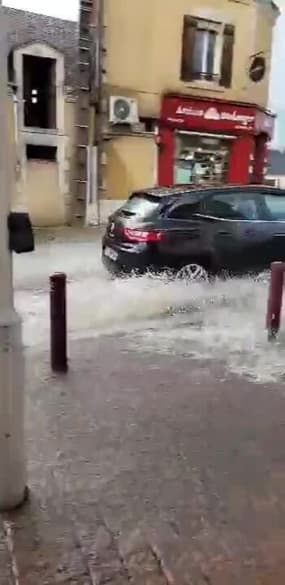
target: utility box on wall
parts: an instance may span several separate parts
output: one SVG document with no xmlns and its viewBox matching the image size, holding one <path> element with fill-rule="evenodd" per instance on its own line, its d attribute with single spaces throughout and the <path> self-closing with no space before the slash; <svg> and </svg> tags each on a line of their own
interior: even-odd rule
<svg viewBox="0 0 285 585">
<path fill-rule="evenodd" d="M 25 212 L 10 212 L 8 219 L 9 241 L 9 248 L 11 252 L 16 252 L 16 254 L 33 252 L 35 248 L 34 242 L 34 238 L 32 226 L 30 219 L 29 214 Z"/>
</svg>

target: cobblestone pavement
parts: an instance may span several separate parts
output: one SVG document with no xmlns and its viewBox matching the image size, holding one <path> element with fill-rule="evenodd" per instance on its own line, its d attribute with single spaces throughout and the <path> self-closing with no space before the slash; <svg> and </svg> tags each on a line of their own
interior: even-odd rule
<svg viewBox="0 0 285 585">
<path fill-rule="evenodd" d="M 128 339 L 122 336 L 72 342 L 70 346 L 71 366 L 68 377 L 50 377 L 46 355 L 30 353 L 28 359 L 29 373 L 27 387 L 28 400 L 27 425 L 29 472 L 31 493 L 29 503 L 19 511 L 2 517 L 0 535 L 0 585 L 120 585 L 129 583 L 139 585 L 285 585 L 285 455 L 284 388 L 280 385 L 258 385 L 224 372 L 222 365 L 204 363 L 180 357 L 167 357 L 130 351 Z"/>
</svg>

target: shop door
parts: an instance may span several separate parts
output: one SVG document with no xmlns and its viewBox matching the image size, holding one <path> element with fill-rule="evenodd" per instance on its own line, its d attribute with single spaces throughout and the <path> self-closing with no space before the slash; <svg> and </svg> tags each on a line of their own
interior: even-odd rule
<svg viewBox="0 0 285 585">
<path fill-rule="evenodd" d="M 196 184 L 217 183 L 223 183 L 227 181 L 228 170 L 229 166 L 230 139 L 222 138 L 210 135 L 211 136 L 178 132 L 176 135 L 175 160 L 174 167 L 174 182 L 177 184 L 185 184 L 192 183 Z"/>
</svg>

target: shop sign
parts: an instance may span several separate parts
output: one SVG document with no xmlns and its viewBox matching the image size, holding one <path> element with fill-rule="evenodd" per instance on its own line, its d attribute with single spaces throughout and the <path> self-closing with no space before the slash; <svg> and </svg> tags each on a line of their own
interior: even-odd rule
<svg viewBox="0 0 285 585">
<path fill-rule="evenodd" d="M 255 116 L 249 115 L 240 114 L 235 110 L 231 112 L 227 111 L 220 111 L 215 107 L 209 107 L 206 111 L 202 110 L 197 110 L 190 108 L 179 106 L 176 112 L 177 115 L 195 116 L 204 118 L 206 120 L 212 120 L 217 121 L 226 120 L 243 126 L 247 126 L 253 123 Z"/>
<path fill-rule="evenodd" d="M 198 100 L 190 100 L 172 97 L 164 99 L 161 116 L 162 120 L 166 121 L 181 128 L 221 131 L 231 131 L 238 130 L 246 132 L 254 132 L 255 128 L 256 112 L 255 107 L 237 106 L 233 104 L 213 102 Z"/>
<path fill-rule="evenodd" d="M 249 68 L 249 77 L 253 82 L 257 83 L 264 79 L 264 77 L 266 73 L 266 61 L 263 55 L 257 55 L 253 58 Z"/>
</svg>

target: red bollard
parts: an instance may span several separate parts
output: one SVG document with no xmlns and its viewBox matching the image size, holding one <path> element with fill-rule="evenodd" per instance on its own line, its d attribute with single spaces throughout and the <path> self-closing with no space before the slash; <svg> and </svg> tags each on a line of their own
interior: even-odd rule
<svg viewBox="0 0 285 585">
<path fill-rule="evenodd" d="M 268 340 L 272 341 L 275 339 L 280 327 L 281 314 L 282 306 L 283 288 L 284 280 L 284 269 L 285 265 L 281 262 L 275 262 L 271 264 L 271 273 L 269 293 L 268 302 L 266 324 L 267 329 L 268 333 Z"/>
<path fill-rule="evenodd" d="M 60 373 L 66 373 L 68 370 L 67 347 L 67 329 L 66 306 L 66 275 L 62 273 L 58 273 L 50 276 L 50 333 L 51 355 L 51 367 L 53 372 Z"/>
</svg>

